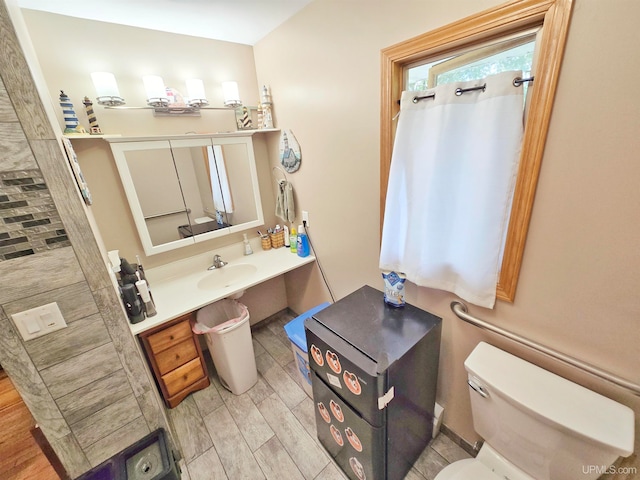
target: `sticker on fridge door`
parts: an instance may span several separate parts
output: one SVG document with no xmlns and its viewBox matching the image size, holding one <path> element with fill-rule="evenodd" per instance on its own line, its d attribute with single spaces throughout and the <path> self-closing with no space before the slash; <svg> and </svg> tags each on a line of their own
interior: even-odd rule
<svg viewBox="0 0 640 480">
<path fill-rule="evenodd" d="M 354 457 L 349 458 L 349 463 L 354 473 L 355 473 L 359 480 L 366 480 L 366 476 L 364 470 L 364 468 L 360 462 Z"/>
<path fill-rule="evenodd" d="M 341 433 L 340 432 L 334 425 L 331 425 L 330 428 L 331 433 L 333 438 L 336 442 L 341 448 L 344 444 Z"/>
<path fill-rule="evenodd" d="M 320 366 L 324 366 L 324 361 L 321 350 L 313 344 L 312 344 L 310 349 L 312 356 L 312 357 L 316 363 Z"/>
<path fill-rule="evenodd" d="M 325 422 L 330 423 L 331 419 L 328 411 L 322 402 L 319 402 L 317 405 L 319 412 L 321 416 L 325 421 Z"/>
<path fill-rule="evenodd" d="M 350 427 L 345 428 L 345 432 L 347 439 L 351 445 L 356 451 L 361 452 L 363 448 L 358 436 L 353 431 Z"/>
<path fill-rule="evenodd" d="M 339 377 L 336 376 L 329 373 L 327 373 L 327 379 L 330 385 L 332 385 L 338 388 L 342 389 L 342 386 Z"/>
<path fill-rule="evenodd" d="M 331 399 L 330 403 L 330 407 L 331 411 L 335 417 L 339 422 L 343 422 L 344 420 L 344 415 L 341 409 L 340 405 L 339 405 Z"/>
<path fill-rule="evenodd" d="M 340 362 L 337 354 L 328 350 L 327 350 L 326 354 L 326 358 L 328 366 L 337 374 L 340 374 L 342 370 Z"/>
<path fill-rule="evenodd" d="M 352 393 L 356 395 L 360 395 L 362 390 L 360 384 L 356 375 L 355 374 L 345 370 L 343 375 L 343 379 L 347 387 Z"/>
</svg>

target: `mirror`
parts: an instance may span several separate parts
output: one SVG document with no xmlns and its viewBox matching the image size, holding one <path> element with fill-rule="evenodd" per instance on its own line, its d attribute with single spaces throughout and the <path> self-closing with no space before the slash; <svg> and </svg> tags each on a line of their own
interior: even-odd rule
<svg viewBox="0 0 640 480">
<path fill-rule="evenodd" d="M 221 137 L 190 136 L 186 138 L 171 137 L 163 140 L 142 141 L 111 139 L 111 147 L 135 223 L 146 255 L 156 254 L 262 225 L 263 218 L 254 153 L 251 137 Z"/>
</svg>

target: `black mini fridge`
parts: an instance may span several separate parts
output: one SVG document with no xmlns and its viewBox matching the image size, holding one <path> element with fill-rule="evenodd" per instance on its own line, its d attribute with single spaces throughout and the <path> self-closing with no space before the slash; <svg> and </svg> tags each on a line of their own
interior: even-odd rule
<svg viewBox="0 0 640 480">
<path fill-rule="evenodd" d="M 401 480 L 432 438 L 442 319 L 407 303 L 403 308 L 391 307 L 384 302 L 383 293 L 369 286 L 365 286 L 305 320 L 305 328 L 312 378 L 313 395 L 318 438 L 343 471 L 353 480 Z"/>
</svg>

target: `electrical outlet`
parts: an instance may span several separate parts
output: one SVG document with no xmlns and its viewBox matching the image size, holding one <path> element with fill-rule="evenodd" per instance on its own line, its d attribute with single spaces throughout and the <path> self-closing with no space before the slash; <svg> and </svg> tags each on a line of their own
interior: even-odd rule
<svg viewBox="0 0 640 480">
<path fill-rule="evenodd" d="M 302 211 L 302 216 L 303 224 L 306 224 L 306 226 L 310 226 L 309 219 L 309 213 L 306 211 Z"/>
</svg>

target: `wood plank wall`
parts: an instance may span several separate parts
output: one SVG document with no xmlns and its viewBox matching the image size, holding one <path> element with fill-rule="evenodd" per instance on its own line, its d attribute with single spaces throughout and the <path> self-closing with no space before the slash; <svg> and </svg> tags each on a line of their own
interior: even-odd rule
<svg viewBox="0 0 640 480">
<path fill-rule="evenodd" d="M 49 121 L 16 34 L 5 0 L 0 0 L 0 200 L 10 192 L 16 196 L 15 183 L 3 180 L 36 176 L 50 200 L 46 214 L 61 221 L 67 243 L 55 242 L 27 254 L 0 258 L 0 361 L 68 473 L 73 479 L 159 427 L 170 431 L 164 410 L 128 323 L 90 226 L 86 212 L 54 129 L 59 127 Z M 69 327 L 24 343 L 12 321 L 11 314 L 56 301 Z M 0 219 L 0 239 L 13 238 L 6 223 Z"/>
</svg>

